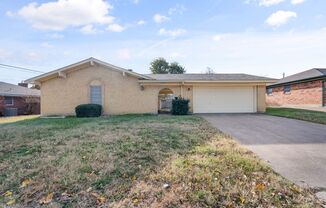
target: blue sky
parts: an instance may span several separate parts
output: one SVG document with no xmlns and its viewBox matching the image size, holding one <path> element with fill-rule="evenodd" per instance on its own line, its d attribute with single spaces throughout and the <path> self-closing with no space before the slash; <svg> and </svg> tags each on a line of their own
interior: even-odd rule
<svg viewBox="0 0 326 208">
<path fill-rule="evenodd" d="M 45 1 L 13 0 L 1 0 L 0 5 L 0 63 L 30 68 L 47 72 L 90 57 L 94 57 L 118 66 L 130 69 L 140 73 L 149 73 L 149 64 L 155 57 L 163 57 L 170 61 L 176 61 L 185 66 L 188 73 L 198 73 L 205 72 L 206 68 L 210 67 L 217 73 L 246 73 L 280 78 L 284 72 L 288 75 L 315 67 L 326 67 L 326 0 L 208 0 L 204 1 L 174 0 L 51 0 Z M 0 68 L 0 81 L 15 83 L 39 74 L 35 73 Z"/>
</svg>

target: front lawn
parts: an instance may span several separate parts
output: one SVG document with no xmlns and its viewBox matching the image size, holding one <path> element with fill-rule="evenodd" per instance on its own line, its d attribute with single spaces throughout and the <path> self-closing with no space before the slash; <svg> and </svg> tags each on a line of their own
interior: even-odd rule
<svg viewBox="0 0 326 208">
<path fill-rule="evenodd" d="M 54 207 L 92 207 L 96 206 L 111 207 L 265 207 L 322 207 L 311 190 L 301 189 L 273 172 L 270 168 L 249 151 L 240 147 L 235 141 L 213 128 L 201 118 L 196 116 L 175 117 L 171 116 L 133 115 L 97 118 L 36 119 L 0 125 L 0 206 L 6 204 L 33 207 L 43 205 Z"/>
<path fill-rule="evenodd" d="M 301 120 L 317 123 L 324 124 L 326 124 L 326 112 L 315 111 L 299 109 L 289 108 L 267 108 L 266 113 L 266 114 L 270 115 L 283 117 Z"/>
<path fill-rule="evenodd" d="M 34 119 L 39 117 L 39 115 L 28 115 L 24 116 L 20 116 L 4 117 L 0 117 L 0 124 L 9 123 L 17 122 L 20 121 L 25 120 Z"/>
</svg>

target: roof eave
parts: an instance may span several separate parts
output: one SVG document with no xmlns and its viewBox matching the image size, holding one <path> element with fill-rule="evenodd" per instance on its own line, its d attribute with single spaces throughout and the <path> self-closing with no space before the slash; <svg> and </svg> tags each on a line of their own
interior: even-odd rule
<svg viewBox="0 0 326 208">
<path fill-rule="evenodd" d="M 69 69 L 76 67 L 89 62 L 90 63 L 92 58 L 88 58 L 90 59 L 83 60 L 74 64 L 73 64 L 60 68 L 56 70 L 51 71 L 40 75 L 38 76 L 36 76 L 26 80 L 24 80 L 24 83 L 33 83 L 43 78 L 45 78 L 49 76 L 54 75 L 60 72 L 62 72 Z"/>
<path fill-rule="evenodd" d="M 273 83 L 279 80 L 139 80 L 140 83 L 253 83 L 251 82 L 260 83 Z"/>
<path fill-rule="evenodd" d="M 110 64 L 91 57 L 85 60 L 78 62 L 74 64 L 69 65 L 65 67 L 52 71 L 38 76 L 25 80 L 24 83 L 34 83 L 44 78 L 49 77 L 52 75 L 55 75 L 61 72 L 65 72 L 65 71 L 75 67 L 77 67 L 87 63 L 91 63 L 89 64 L 92 65 L 95 63 L 105 66 L 114 70 L 123 72 L 132 76 L 139 78 L 147 79 L 151 79 L 153 78 L 143 75 L 127 70 Z"/>
<path fill-rule="evenodd" d="M 276 83 L 268 85 L 268 87 L 274 87 L 290 84 L 294 84 L 302 82 L 305 82 L 318 80 L 324 78 L 326 78 L 326 75 L 323 75 L 319 76 L 309 78 L 303 79 L 302 79 L 291 81 L 280 83 Z"/>
<path fill-rule="evenodd" d="M 0 96 L 16 97 L 39 97 L 42 95 L 34 95 L 30 94 L 32 95 L 22 94 L 8 93 L 0 93 Z"/>
</svg>

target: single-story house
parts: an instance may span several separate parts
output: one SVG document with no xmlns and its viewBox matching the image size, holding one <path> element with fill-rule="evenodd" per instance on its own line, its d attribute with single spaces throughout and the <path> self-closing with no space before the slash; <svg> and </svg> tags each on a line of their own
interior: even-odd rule
<svg viewBox="0 0 326 208">
<path fill-rule="evenodd" d="M 28 88 L 27 84 L 21 83 L 19 85 L 9 84 L 11 83 L 0 82 L 0 116 L 26 115 L 35 114 L 40 114 L 40 90 Z"/>
<path fill-rule="evenodd" d="M 44 74 L 24 81 L 40 86 L 41 90 L 41 113 L 43 116 L 54 115 L 74 115 L 76 106 L 80 104 L 92 103 L 101 104 L 103 107 L 103 114 L 151 113 L 156 114 L 160 111 L 171 107 L 169 99 L 180 96 L 190 100 L 191 113 L 224 113 L 265 112 L 265 96 L 266 84 L 275 82 L 276 80 L 268 78 L 244 74 L 165 74 L 147 75 L 141 74 L 109 64 L 94 58 L 90 58 L 79 62 Z"/>
<path fill-rule="evenodd" d="M 266 89 L 267 96 L 266 101 L 268 106 L 301 107 L 321 107 L 326 105 L 326 93 L 325 89 L 326 73 L 326 69 L 319 68 L 315 68 L 309 70 L 286 77 L 281 79 L 277 82 L 267 86 L 267 91 Z"/>
</svg>

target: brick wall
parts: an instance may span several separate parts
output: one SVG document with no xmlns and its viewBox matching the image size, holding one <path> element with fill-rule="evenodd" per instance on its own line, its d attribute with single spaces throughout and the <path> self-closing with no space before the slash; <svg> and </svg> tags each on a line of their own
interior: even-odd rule
<svg viewBox="0 0 326 208">
<path fill-rule="evenodd" d="M 6 106 L 4 102 L 4 97 L 2 96 L 0 96 L 0 116 L 2 116 L 4 115 L 4 111 L 6 107 L 11 108 L 17 108 L 18 110 L 18 115 L 41 114 L 40 113 L 40 98 L 38 97 L 13 97 L 14 99 L 14 104 L 9 106 Z"/>
<path fill-rule="evenodd" d="M 291 92 L 289 93 L 284 93 L 283 90 L 283 86 L 281 86 L 273 88 L 273 92 L 272 95 L 266 95 L 266 100 L 267 106 L 318 106 L 322 106 L 322 80 L 317 80 L 319 81 L 313 81 L 302 83 L 295 84 L 291 84 Z"/>
</svg>

